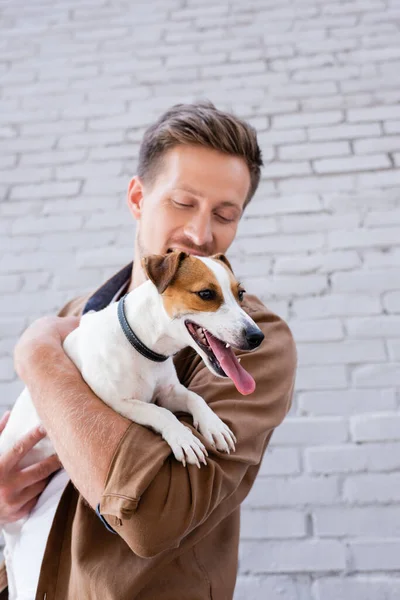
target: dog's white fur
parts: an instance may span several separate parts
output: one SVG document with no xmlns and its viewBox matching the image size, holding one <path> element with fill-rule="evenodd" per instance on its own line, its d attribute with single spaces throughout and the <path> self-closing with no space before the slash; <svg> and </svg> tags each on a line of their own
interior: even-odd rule
<svg viewBox="0 0 400 600">
<path fill-rule="evenodd" d="M 161 364 L 149 360 L 137 352 L 127 340 L 118 321 L 117 302 L 98 312 L 91 312 L 82 316 L 79 326 L 66 337 L 63 349 L 81 372 L 84 379 L 98 397 L 120 414 L 137 423 L 151 428 L 158 432 L 170 446 L 177 460 L 200 466 L 200 460 L 206 464 L 205 456 L 206 450 L 199 438 L 177 419 L 173 412 L 182 411 L 192 414 L 194 424 L 205 438 L 220 451 L 230 452 L 235 449 L 233 433 L 211 409 L 200 396 L 184 387 L 179 381 L 173 364 L 172 355 L 188 345 L 192 346 L 200 355 L 210 370 L 215 373 L 206 355 L 191 337 L 184 323 L 186 319 L 192 320 L 232 346 L 238 346 L 244 328 L 257 326 L 239 305 L 232 293 L 228 273 L 225 267 L 217 261 L 209 258 L 197 257 L 215 274 L 224 296 L 224 302 L 218 311 L 187 313 L 183 318 L 171 319 L 164 308 L 162 297 L 152 282 L 147 281 L 127 295 L 125 303 L 126 317 L 133 330 L 142 342 L 154 351 L 172 357 Z M 26 433 L 41 422 L 26 388 L 17 399 L 6 427 L 0 437 L 0 454 L 6 452 Z M 50 440 L 46 437 L 35 446 L 20 462 L 21 469 L 55 453 Z M 3 527 L 6 544 L 13 547 L 25 518 Z"/>
</svg>

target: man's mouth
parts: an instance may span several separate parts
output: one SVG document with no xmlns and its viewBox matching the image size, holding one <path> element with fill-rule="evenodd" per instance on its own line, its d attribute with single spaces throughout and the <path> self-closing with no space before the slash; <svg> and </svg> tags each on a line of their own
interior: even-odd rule
<svg viewBox="0 0 400 600">
<path fill-rule="evenodd" d="M 191 321 L 186 320 L 185 324 L 191 336 L 199 347 L 205 353 L 210 364 L 216 374 L 222 377 L 229 377 L 233 382 L 240 393 L 244 395 L 252 393 L 255 388 L 255 382 L 251 375 L 241 366 L 230 345 L 216 337 L 204 328 Z"/>
<path fill-rule="evenodd" d="M 173 252 L 180 252 L 182 251 L 188 253 L 186 254 L 191 254 L 197 256 L 203 256 L 203 257 L 207 256 L 206 254 L 197 250 L 193 249 L 189 249 L 181 247 L 172 247 L 167 249 L 167 254 Z"/>
</svg>

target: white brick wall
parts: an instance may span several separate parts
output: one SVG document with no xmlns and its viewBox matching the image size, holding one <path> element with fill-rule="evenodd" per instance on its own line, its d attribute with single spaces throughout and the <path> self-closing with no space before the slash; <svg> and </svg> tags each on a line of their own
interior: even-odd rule
<svg viewBox="0 0 400 600">
<path fill-rule="evenodd" d="M 142 130 L 170 104 L 206 97 L 248 119 L 258 130 L 266 165 L 259 191 L 247 210 L 231 253 L 232 264 L 247 286 L 290 323 L 299 348 L 299 367 L 295 400 L 288 420 L 276 431 L 254 487 L 243 507 L 239 578 L 235 600 L 397 600 L 400 596 L 400 394 L 400 50 L 400 14 L 397 0 L 283 0 L 279 3 L 266 0 L 156 0 L 140 3 L 57 0 L 43 0 L 0 2 L 2 19 L 0 66 L 0 305 L 0 406 L 10 406 L 21 388 L 12 369 L 12 349 L 18 336 L 32 318 L 56 310 L 70 297 L 93 288 L 131 258 L 134 229 L 124 202 L 128 178 L 135 171 Z"/>
</svg>

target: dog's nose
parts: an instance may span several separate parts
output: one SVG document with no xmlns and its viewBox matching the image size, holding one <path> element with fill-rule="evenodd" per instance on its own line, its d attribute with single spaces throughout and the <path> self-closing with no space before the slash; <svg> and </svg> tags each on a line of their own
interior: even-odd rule
<svg viewBox="0 0 400 600">
<path fill-rule="evenodd" d="M 249 349 L 254 349 L 258 347 L 261 343 L 265 337 L 263 333 L 262 333 L 260 329 L 253 329 L 255 328 L 246 330 L 245 335 L 247 343 L 248 343 Z"/>
</svg>

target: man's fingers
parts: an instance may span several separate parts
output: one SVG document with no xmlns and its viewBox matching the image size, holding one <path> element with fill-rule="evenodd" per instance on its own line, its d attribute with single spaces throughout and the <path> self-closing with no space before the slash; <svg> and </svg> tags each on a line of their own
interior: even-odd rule
<svg viewBox="0 0 400 600">
<path fill-rule="evenodd" d="M 19 487 L 22 489 L 26 488 L 47 479 L 50 475 L 61 468 L 61 464 L 56 454 L 49 457 L 39 462 L 29 466 L 21 470 L 18 478 L 19 480 Z"/>
<path fill-rule="evenodd" d="M 7 523 L 9 523 L 17 521 L 22 518 L 28 515 L 35 506 L 39 498 L 40 493 L 38 495 L 29 500 L 26 504 L 21 507 L 15 512 L 12 513 L 7 519 Z"/>
<path fill-rule="evenodd" d="M 48 481 L 46 480 L 44 481 L 42 480 L 26 488 L 16 495 L 12 502 L 13 512 L 16 512 L 20 510 L 29 502 L 34 498 L 38 497 L 43 491 L 47 485 Z"/>
<path fill-rule="evenodd" d="M 47 435 L 45 431 L 40 425 L 32 430 L 17 442 L 16 442 L 12 448 L 3 454 L 0 458 L 0 480 L 11 471 L 30 450 L 42 439 Z"/>
<path fill-rule="evenodd" d="M 6 411 L 0 420 L 0 433 L 3 431 L 8 421 L 11 411 Z"/>
</svg>

